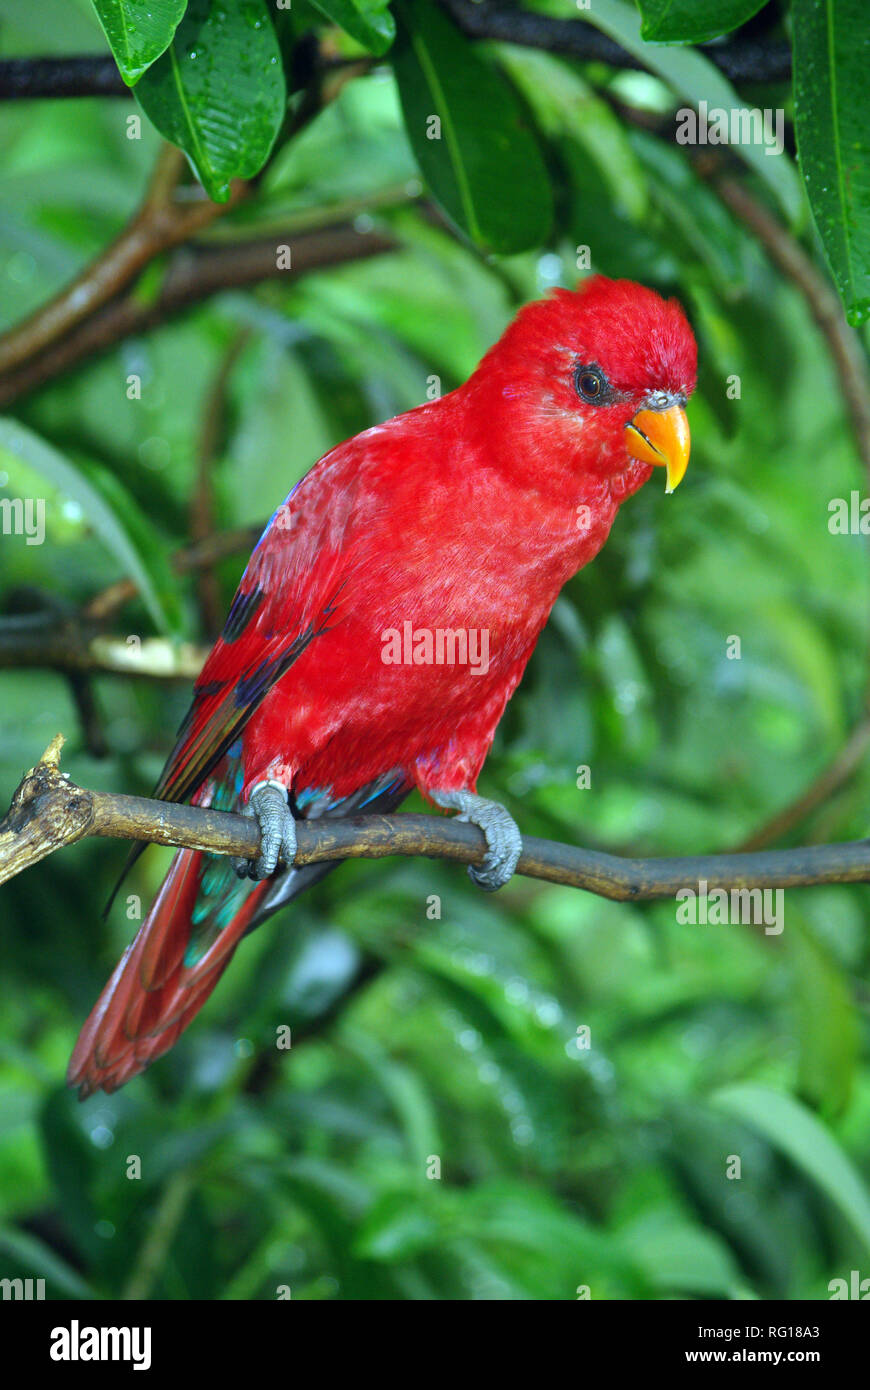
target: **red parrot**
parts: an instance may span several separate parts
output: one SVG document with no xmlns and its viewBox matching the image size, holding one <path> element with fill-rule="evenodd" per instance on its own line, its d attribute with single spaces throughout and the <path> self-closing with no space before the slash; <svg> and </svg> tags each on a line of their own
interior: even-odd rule
<svg viewBox="0 0 870 1390">
<path fill-rule="evenodd" d="M 690 445 L 684 406 L 696 383 L 696 344 L 682 307 L 635 283 L 592 277 L 575 292 L 560 290 L 523 308 L 462 387 L 345 441 L 324 455 L 276 510 L 248 563 L 224 627 L 194 687 L 193 701 L 154 794 L 164 800 L 240 810 L 257 818 L 261 831 L 260 857 L 251 864 L 188 849 L 177 852 L 150 912 L 102 993 L 78 1039 L 67 1074 L 82 1096 L 118 1088 L 170 1048 L 208 998 L 244 935 L 335 865 L 293 866 L 296 819 L 392 811 L 415 786 L 425 798 L 483 829 L 489 850 L 471 879 L 492 891 L 511 878 L 522 846 L 518 828 L 504 807 L 475 793 L 477 780 L 498 724 L 561 588 L 603 546 L 620 505 L 663 464 L 670 493 L 685 473 Z"/>
</svg>

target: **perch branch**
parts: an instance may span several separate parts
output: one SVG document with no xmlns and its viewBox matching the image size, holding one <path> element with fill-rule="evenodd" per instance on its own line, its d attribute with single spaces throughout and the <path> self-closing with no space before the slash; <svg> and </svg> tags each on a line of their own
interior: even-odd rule
<svg viewBox="0 0 870 1390">
<path fill-rule="evenodd" d="M 37 765 L 26 774 L 14 795 L 9 813 L 0 825 L 0 884 L 65 845 L 90 836 L 130 839 L 252 858 L 259 853 L 259 830 L 253 819 L 232 813 L 80 788 L 59 771 L 62 735 L 56 736 Z M 742 855 L 725 854 L 664 859 L 628 859 L 526 836 L 517 871 L 522 875 L 585 890 L 620 902 L 672 898 L 678 890 L 705 881 L 709 890 L 789 887 L 870 881 L 870 840 Z M 299 822 L 296 865 L 352 858 L 380 858 L 395 855 L 449 859 L 463 864 L 480 864 L 486 845 L 480 830 L 454 820 L 408 814 Z"/>
</svg>

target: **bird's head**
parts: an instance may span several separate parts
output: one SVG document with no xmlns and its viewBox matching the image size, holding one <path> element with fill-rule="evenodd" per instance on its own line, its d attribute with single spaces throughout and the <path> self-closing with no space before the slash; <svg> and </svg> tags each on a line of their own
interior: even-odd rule
<svg viewBox="0 0 870 1390">
<path fill-rule="evenodd" d="M 574 291 L 560 290 L 523 308 L 480 366 L 480 377 L 506 428 L 521 433 L 526 450 L 534 443 L 550 460 L 571 460 L 585 471 L 614 481 L 627 478 L 630 491 L 648 476 L 652 465 L 666 468 L 666 490 L 671 493 L 685 475 L 691 439 L 684 407 L 696 383 L 697 350 L 694 337 L 681 306 L 634 282 L 594 276 Z"/>
</svg>

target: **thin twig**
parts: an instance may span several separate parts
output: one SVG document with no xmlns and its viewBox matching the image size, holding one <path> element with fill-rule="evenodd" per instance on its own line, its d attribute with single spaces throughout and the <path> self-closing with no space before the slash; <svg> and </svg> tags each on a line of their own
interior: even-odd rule
<svg viewBox="0 0 870 1390">
<path fill-rule="evenodd" d="M 174 1172 L 166 1182 L 160 1201 L 126 1285 L 121 1295 L 122 1300 L 138 1302 L 147 1299 L 171 1247 L 194 1187 L 194 1170 L 188 1166 Z"/>
</svg>

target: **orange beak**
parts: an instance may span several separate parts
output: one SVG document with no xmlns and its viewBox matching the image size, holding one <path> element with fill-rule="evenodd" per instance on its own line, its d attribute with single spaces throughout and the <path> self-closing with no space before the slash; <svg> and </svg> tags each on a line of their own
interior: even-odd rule
<svg viewBox="0 0 870 1390">
<path fill-rule="evenodd" d="M 638 461 L 666 468 L 666 493 L 672 493 L 681 481 L 686 471 L 690 452 L 690 432 L 686 412 L 678 405 L 674 405 L 663 411 L 644 409 L 639 411 L 625 428 L 625 441 L 628 454 Z"/>
</svg>

